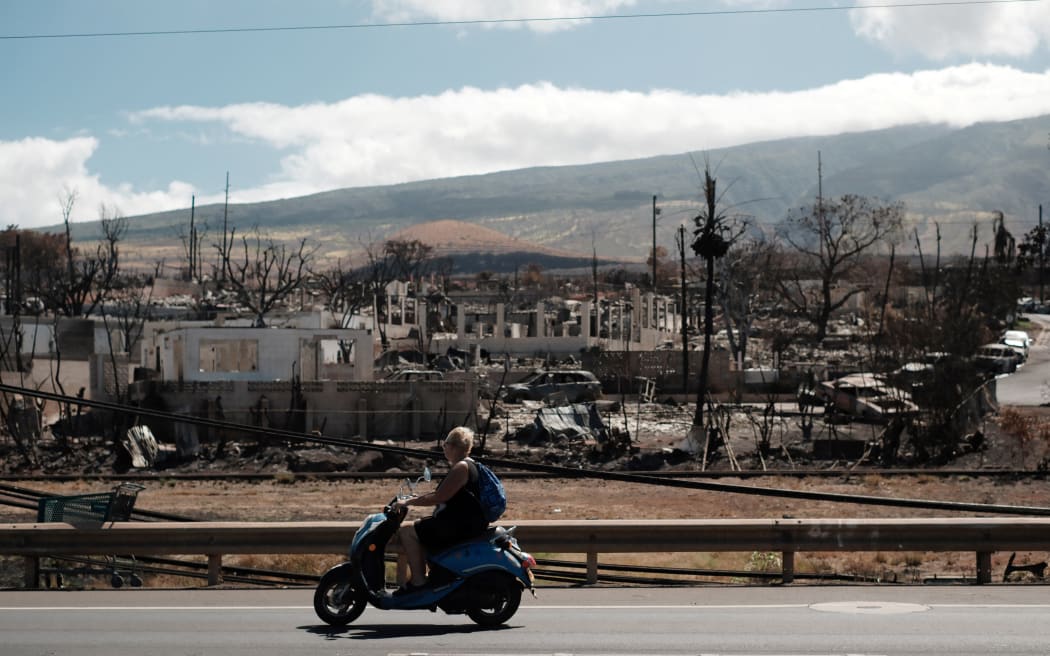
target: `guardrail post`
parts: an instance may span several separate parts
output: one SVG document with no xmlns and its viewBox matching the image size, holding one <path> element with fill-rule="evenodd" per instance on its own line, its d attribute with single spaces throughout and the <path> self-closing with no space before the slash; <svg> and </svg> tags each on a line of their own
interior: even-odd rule
<svg viewBox="0 0 1050 656">
<path fill-rule="evenodd" d="M 35 589 L 39 587 L 40 565 L 40 561 L 39 557 L 33 556 L 24 556 L 24 587 L 28 589 Z"/>
<path fill-rule="evenodd" d="M 786 551 L 782 553 L 782 582 L 786 584 L 792 583 L 794 579 L 795 561 L 795 552 L 790 552 Z"/>
<path fill-rule="evenodd" d="M 976 579 L 978 584 L 986 584 L 991 583 L 991 564 L 992 552 L 985 552 L 981 551 L 976 553 Z"/>
<path fill-rule="evenodd" d="M 219 585 L 223 582 L 222 575 L 222 554 L 208 554 L 208 586 L 215 586 Z"/>
<path fill-rule="evenodd" d="M 586 557 L 586 583 L 590 585 L 598 584 L 598 553 L 592 549 L 587 552 Z"/>
</svg>

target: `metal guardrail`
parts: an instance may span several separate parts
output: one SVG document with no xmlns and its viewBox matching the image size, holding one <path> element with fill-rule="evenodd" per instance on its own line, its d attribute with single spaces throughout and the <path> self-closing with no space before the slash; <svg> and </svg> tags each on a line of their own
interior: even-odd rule
<svg viewBox="0 0 1050 656">
<path fill-rule="evenodd" d="M 793 582 L 796 552 L 975 552 L 977 583 L 991 582 L 991 555 L 997 551 L 1050 550 L 1050 518 L 935 518 L 931 519 L 863 519 L 591 520 L 571 521 L 524 520 L 516 523 L 518 539 L 532 553 L 586 553 L 588 582 L 597 581 L 598 555 L 604 553 L 686 552 L 782 552 L 782 582 Z M 221 582 L 222 557 L 226 554 L 300 554 L 345 553 L 358 525 L 345 522 L 207 522 L 185 523 L 155 522 L 113 522 L 98 528 L 78 528 L 66 523 L 0 524 L 0 555 L 26 556 L 26 587 L 36 587 L 40 557 L 55 555 L 132 554 L 139 555 L 208 555 L 210 586 Z"/>
</svg>

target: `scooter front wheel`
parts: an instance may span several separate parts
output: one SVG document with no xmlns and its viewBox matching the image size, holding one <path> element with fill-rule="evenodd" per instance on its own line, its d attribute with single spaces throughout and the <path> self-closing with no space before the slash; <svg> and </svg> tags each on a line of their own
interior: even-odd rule
<svg viewBox="0 0 1050 656">
<path fill-rule="evenodd" d="M 314 608 L 318 617 L 327 624 L 334 626 L 344 626 L 350 624 L 362 614 L 367 604 L 367 597 L 364 592 L 356 591 L 350 584 L 347 569 L 334 569 L 323 575 L 315 591 L 314 600 Z"/>
<path fill-rule="evenodd" d="M 466 611 L 471 620 L 481 626 L 492 627 L 501 625 L 508 621 L 516 612 L 520 604 L 522 588 L 518 582 L 509 576 L 500 576 L 486 582 L 477 591 L 477 605 Z"/>
</svg>

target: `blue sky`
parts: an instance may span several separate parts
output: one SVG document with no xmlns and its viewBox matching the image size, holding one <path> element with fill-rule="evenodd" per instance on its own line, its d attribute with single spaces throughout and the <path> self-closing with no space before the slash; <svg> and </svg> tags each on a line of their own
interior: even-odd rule
<svg viewBox="0 0 1050 656">
<path fill-rule="evenodd" d="M 328 190 L 548 165 L 588 163 L 717 148 L 767 139 L 867 130 L 918 122 L 960 125 L 1050 114 L 1050 0 L 912 6 L 881 0 L 440 0 L 179 0 L 3 0 L 0 11 L 0 223 L 32 228 L 61 222 L 60 197 L 75 190 L 74 221 L 145 213 L 222 200 L 228 170 L 231 202 L 261 201 Z M 536 20 L 565 17 L 591 17 L 574 21 Z"/>
</svg>

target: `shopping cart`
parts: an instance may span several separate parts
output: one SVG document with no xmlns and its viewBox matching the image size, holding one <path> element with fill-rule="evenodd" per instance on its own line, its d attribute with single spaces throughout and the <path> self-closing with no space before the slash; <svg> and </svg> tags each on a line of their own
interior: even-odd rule
<svg viewBox="0 0 1050 656">
<path fill-rule="evenodd" d="M 127 482 L 119 484 L 112 492 L 75 495 L 43 497 L 38 502 L 38 522 L 65 522 L 80 528 L 100 528 L 111 522 L 120 521 L 129 521 L 138 494 L 145 486 Z M 110 574 L 111 585 L 115 588 L 123 587 L 124 579 L 118 570 L 118 556 L 107 557 L 107 567 L 104 571 Z M 143 583 L 135 571 L 135 556 L 128 556 L 131 570 L 129 581 L 132 586 L 137 587 Z M 99 573 L 86 570 L 76 570 L 77 573 Z"/>
</svg>

